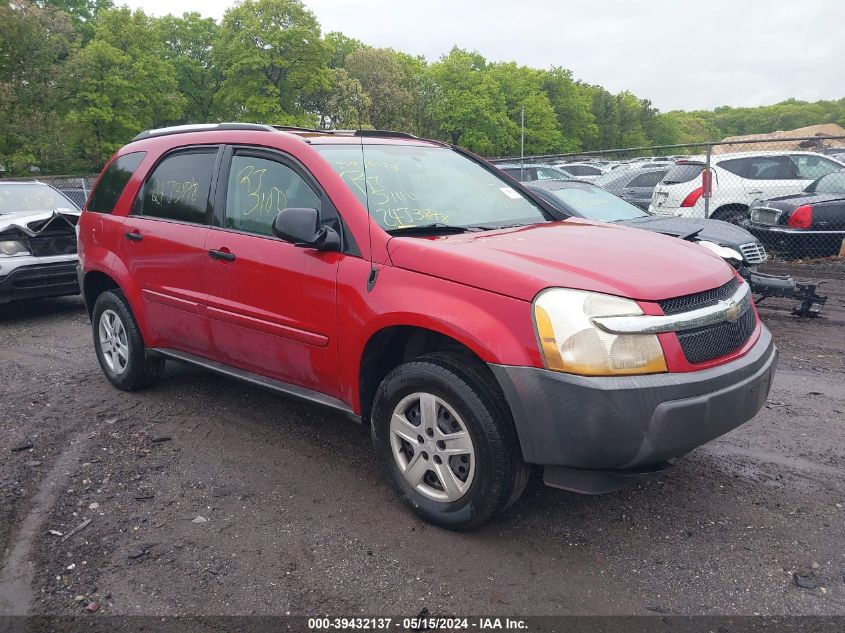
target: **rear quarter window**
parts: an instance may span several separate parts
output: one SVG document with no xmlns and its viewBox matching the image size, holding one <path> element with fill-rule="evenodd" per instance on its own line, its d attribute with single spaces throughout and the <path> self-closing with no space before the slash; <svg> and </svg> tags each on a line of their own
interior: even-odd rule
<svg viewBox="0 0 845 633">
<path fill-rule="evenodd" d="M 744 158 L 737 159 L 730 159 L 718 162 L 717 166 L 733 174 L 741 177 L 745 176 L 747 171 L 748 159 Z"/>
<path fill-rule="evenodd" d="M 684 183 L 692 181 L 701 175 L 704 166 L 700 164 L 690 163 L 685 163 L 681 164 L 677 164 L 670 168 L 664 177 L 662 183 L 667 185 Z"/>
<path fill-rule="evenodd" d="M 169 155 L 160 162 L 147 179 L 139 195 L 140 203 L 132 212 L 144 216 L 201 224 L 206 223 L 209 215 L 209 192 L 218 151 L 217 147 L 209 147 L 186 150 Z"/>
<path fill-rule="evenodd" d="M 109 214 L 113 212 L 115 206 L 126 185 L 146 155 L 146 152 L 133 152 L 119 157 L 112 161 L 106 169 L 89 197 L 86 209 L 92 212 Z"/>
</svg>

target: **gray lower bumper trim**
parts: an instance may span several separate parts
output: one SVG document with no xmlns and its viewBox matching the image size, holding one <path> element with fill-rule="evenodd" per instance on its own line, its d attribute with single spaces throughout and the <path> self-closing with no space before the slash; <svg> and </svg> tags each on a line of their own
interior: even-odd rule
<svg viewBox="0 0 845 633">
<path fill-rule="evenodd" d="M 720 366 L 695 372 L 640 376 L 596 378 L 576 376 L 536 368 L 490 365 L 510 405 L 525 460 L 530 463 L 590 470 L 625 470 L 671 460 L 735 428 L 753 417 L 762 408 L 770 388 L 778 353 L 768 330 L 763 325 L 757 344 L 741 358 Z"/>
</svg>

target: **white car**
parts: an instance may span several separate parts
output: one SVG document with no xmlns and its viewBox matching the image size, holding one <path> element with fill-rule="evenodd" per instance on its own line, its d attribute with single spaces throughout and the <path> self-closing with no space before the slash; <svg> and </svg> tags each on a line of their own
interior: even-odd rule
<svg viewBox="0 0 845 633">
<path fill-rule="evenodd" d="M 798 193 L 816 179 L 829 173 L 845 168 L 845 164 L 817 153 L 794 151 L 749 152 L 715 155 L 711 157 L 709 217 L 737 223 L 746 218 L 750 204 L 758 199 Z M 654 191 L 649 211 L 656 214 L 705 218 L 705 157 L 693 157 L 675 163 Z"/>
</svg>

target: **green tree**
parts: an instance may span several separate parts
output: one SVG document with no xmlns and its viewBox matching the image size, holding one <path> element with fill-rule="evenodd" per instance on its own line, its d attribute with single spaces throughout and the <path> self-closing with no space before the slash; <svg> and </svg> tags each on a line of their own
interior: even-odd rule
<svg viewBox="0 0 845 633">
<path fill-rule="evenodd" d="M 573 81 L 571 71 L 559 67 L 555 67 L 544 73 L 544 87 L 557 117 L 558 123 L 562 138 L 561 151 L 578 151 L 596 140 L 599 132 L 596 122 L 596 118 L 591 110 L 592 100 L 591 96 L 577 84 Z"/>
<path fill-rule="evenodd" d="M 97 16 L 100 11 L 112 8 L 113 4 L 112 0 L 42 0 L 38 3 L 42 6 L 56 8 L 69 16 L 74 28 L 79 35 L 82 42 L 88 42 L 94 35 Z"/>
<path fill-rule="evenodd" d="M 368 116 L 371 106 L 371 99 L 358 80 L 350 76 L 344 68 L 330 68 L 330 84 L 308 93 L 304 97 L 303 102 L 308 111 L 313 113 L 316 118 L 316 126 L 321 129 L 365 129 L 371 127 Z"/>
<path fill-rule="evenodd" d="M 311 125 L 311 115 L 306 112 L 301 99 L 304 94 L 328 87 L 330 80 L 327 66 L 330 52 L 320 35 L 320 27 L 314 15 L 299 0 L 246 0 L 226 12 L 215 46 L 214 55 L 223 77 L 220 97 L 225 116 L 239 120 L 286 124 Z"/>
<path fill-rule="evenodd" d="M 544 88 L 544 72 L 511 62 L 488 65 L 486 71 L 497 83 L 503 96 L 509 117 L 516 126 L 520 126 L 524 107 L 525 137 L 525 152 L 529 154 L 538 154 L 564 151 L 563 141 L 555 111 Z M 502 147 L 503 153 L 514 153 L 520 148 L 516 136 L 509 147 Z"/>
<path fill-rule="evenodd" d="M 357 80 L 370 97 L 368 116 L 370 122 L 376 129 L 395 130 L 412 132 L 416 130 L 415 120 L 417 95 L 415 88 L 418 76 L 421 72 L 410 57 L 389 49 L 363 47 L 346 56 L 345 69 L 351 77 Z"/>
<path fill-rule="evenodd" d="M 0 4 L 0 160 L 10 172 L 23 172 L 33 165 L 48 169 L 62 162 L 66 147 L 63 137 L 57 133 L 57 121 L 54 113 L 62 96 L 56 85 L 61 76 L 61 66 L 77 48 L 77 37 L 68 15 L 52 7 L 42 7 L 26 0 Z"/>
<path fill-rule="evenodd" d="M 360 40 L 350 38 L 339 32 L 330 32 L 325 35 L 324 40 L 327 47 L 330 52 L 330 55 L 328 64 L 330 68 L 344 68 L 348 56 L 353 53 L 366 47 Z"/>
<path fill-rule="evenodd" d="M 180 120 L 186 99 L 179 93 L 175 69 L 167 60 L 163 44 L 154 35 L 153 21 L 141 11 L 131 12 L 126 8 L 100 12 L 94 39 L 69 60 L 64 70 L 61 90 L 68 95 L 63 104 L 69 131 L 68 136 L 76 145 L 76 151 L 90 166 L 98 167 L 118 148 L 144 129 L 168 124 Z"/>
<path fill-rule="evenodd" d="M 519 130 L 517 125 L 510 119 L 501 87 L 486 70 L 486 62 L 481 55 L 454 47 L 450 52 L 430 67 L 430 74 L 433 84 L 433 92 L 429 106 L 430 116 L 439 133 L 447 137 L 452 143 L 462 145 L 478 153 L 490 155 L 503 153 L 512 147 Z"/>
<path fill-rule="evenodd" d="M 215 119 L 217 100 L 223 78 L 219 68 L 214 62 L 212 54 L 213 45 L 219 34 L 220 27 L 214 19 L 201 17 L 199 13 L 184 13 L 181 18 L 169 15 L 157 20 L 155 26 L 159 37 L 164 44 L 164 59 L 170 62 L 175 70 L 179 92 L 186 98 L 186 104 L 180 122 L 208 122 Z"/>
</svg>

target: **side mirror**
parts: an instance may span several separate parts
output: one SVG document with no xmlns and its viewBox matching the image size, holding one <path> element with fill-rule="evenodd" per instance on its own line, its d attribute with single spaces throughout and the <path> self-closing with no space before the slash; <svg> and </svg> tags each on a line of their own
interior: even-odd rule
<svg viewBox="0 0 845 633">
<path fill-rule="evenodd" d="M 274 221 L 272 230 L 275 236 L 285 241 L 290 242 L 299 247 L 314 248 L 320 250 L 340 250 L 340 237 L 335 230 L 327 226 L 321 225 L 319 210 L 311 208 L 286 208 L 277 215 Z"/>
</svg>

